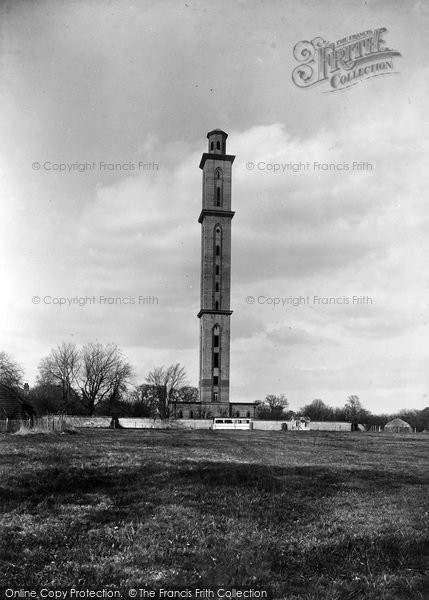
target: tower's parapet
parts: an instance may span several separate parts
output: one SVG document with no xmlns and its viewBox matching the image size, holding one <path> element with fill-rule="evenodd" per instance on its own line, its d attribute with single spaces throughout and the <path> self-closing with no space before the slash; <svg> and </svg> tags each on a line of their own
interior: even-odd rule
<svg viewBox="0 0 429 600">
<path fill-rule="evenodd" d="M 208 142 L 208 153 L 219 154 L 226 154 L 226 141 L 228 134 L 223 131 L 219 129 L 214 129 L 207 134 Z"/>
</svg>

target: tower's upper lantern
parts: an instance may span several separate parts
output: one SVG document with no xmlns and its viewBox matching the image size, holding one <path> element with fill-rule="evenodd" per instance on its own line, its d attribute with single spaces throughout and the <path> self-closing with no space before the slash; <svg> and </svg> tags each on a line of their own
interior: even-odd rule
<svg viewBox="0 0 429 600">
<path fill-rule="evenodd" d="M 211 130 L 207 135 L 208 141 L 208 152 L 212 154 L 226 154 L 226 138 L 229 136 L 225 132 L 219 129 Z"/>
</svg>

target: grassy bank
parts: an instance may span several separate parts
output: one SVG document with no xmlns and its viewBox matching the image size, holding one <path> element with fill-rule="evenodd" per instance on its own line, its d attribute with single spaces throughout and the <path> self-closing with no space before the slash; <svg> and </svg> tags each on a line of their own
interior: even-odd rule
<svg viewBox="0 0 429 600">
<path fill-rule="evenodd" d="M 83 431 L 73 436 L 0 436 L 0 580 L 9 587 L 128 587 L 165 588 L 219 586 L 272 588 L 274 596 L 300 600 L 367 598 L 373 600 L 423 599 L 428 597 L 429 528 L 428 473 L 429 437 L 422 435 L 336 434 L 286 434 L 278 432 L 144 431 Z"/>
</svg>

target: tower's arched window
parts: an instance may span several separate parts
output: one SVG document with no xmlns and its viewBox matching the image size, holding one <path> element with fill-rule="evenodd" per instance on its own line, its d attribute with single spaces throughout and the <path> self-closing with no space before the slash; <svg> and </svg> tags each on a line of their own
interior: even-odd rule
<svg viewBox="0 0 429 600">
<path fill-rule="evenodd" d="M 220 273 L 220 267 L 222 248 L 221 250 L 222 238 L 222 229 L 220 224 L 216 224 L 214 228 L 213 237 L 213 241 L 214 241 L 212 273 L 213 273 L 212 304 L 215 310 L 219 310 L 221 298 L 220 295 L 221 284 Z"/>
<path fill-rule="evenodd" d="M 221 148 L 220 143 L 218 140 L 216 143 L 216 149 L 220 150 Z"/>
<path fill-rule="evenodd" d="M 214 184 L 215 188 L 213 193 L 215 194 L 214 199 L 216 206 L 222 206 L 223 200 L 223 174 L 222 169 L 218 167 L 215 171 Z"/>
<path fill-rule="evenodd" d="M 212 379 L 213 391 L 217 391 L 215 388 L 219 386 L 221 366 L 220 345 L 220 327 L 217 323 L 212 330 L 212 368 L 213 366 L 212 375 Z"/>
<path fill-rule="evenodd" d="M 213 150 L 214 148 L 214 144 L 215 143 L 211 142 L 210 149 Z"/>
<path fill-rule="evenodd" d="M 214 348 L 218 348 L 219 347 L 220 335 L 220 329 L 219 325 L 215 325 L 213 329 L 213 346 Z"/>
<path fill-rule="evenodd" d="M 191 420 L 192 418 L 193 420 L 194 416 L 193 410 L 191 410 L 189 416 Z"/>
</svg>

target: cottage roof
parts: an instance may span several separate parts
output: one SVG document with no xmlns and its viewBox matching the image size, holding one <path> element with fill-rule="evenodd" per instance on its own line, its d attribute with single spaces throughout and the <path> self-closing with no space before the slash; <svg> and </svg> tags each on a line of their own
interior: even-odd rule
<svg viewBox="0 0 429 600">
<path fill-rule="evenodd" d="M 411 427 L 408 423 L 403 420 L 399 418 L 395 418 L 387 423 L 385 426 L 386 427 L 398 427 L 402 428 L 406 427 L 411 428 Z"/>
<path fill-rule="evenodd" d="M 0 382 L 0 418 L 12 418 L 16 416 L 20 417 L 23 412 L 34 412 L 34 410 L 30 403 L 21 395 L 20 390 Z"/>
</svg>

